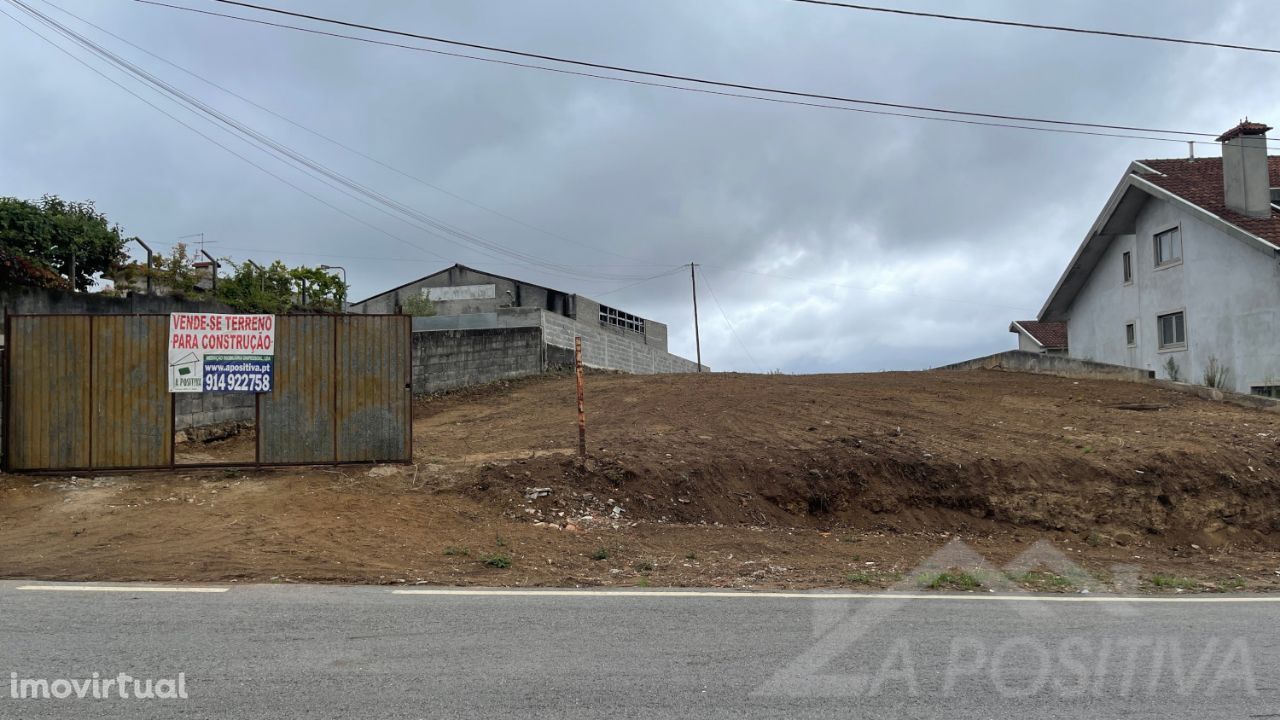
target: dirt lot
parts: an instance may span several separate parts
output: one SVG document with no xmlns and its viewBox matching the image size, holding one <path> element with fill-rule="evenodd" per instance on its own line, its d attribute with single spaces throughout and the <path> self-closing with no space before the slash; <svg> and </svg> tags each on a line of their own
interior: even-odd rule
<svg viewBox="0 0 1280 720">
<path fill-rule="evenodd" d="M 415 465 L 271 470 L 202 470 L 92 478 L 0 476 L 0 576 L 51 579 L 419 583 L 498 585 L 666 585 L 749 587 L 931 586 L 970 589 L 1020 587 L 1064 591 L 1122 586 L 1164 592 L 1280 589 L 1279 415 L 1214 403 L 1140 384 L 981 371 L 814 376 L 588 376 L 588 462 L 577 462 L 573 380 L 567 376 L 506 383 L 419 401 L 415 412 Z M 192 457 L 238 457 L 253 439 L 244 437 L 182 449 Z M 914 571 L 943 547 L 952 554 Z M 975 552 L 961 555 L 957 538 Z"/>
</svg>

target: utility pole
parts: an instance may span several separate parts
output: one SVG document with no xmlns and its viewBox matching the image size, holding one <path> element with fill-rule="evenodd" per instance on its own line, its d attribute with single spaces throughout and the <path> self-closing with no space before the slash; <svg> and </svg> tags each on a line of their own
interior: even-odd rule
<svg viewBox="0 0 1280 720">
<path fill-rule="evenodd" d="M 700 334 L 698 320 L 696 283 L 696 263 L 690 262 L 693 306 L 695 333 L 695 343 L 698 372 L 702 371 L 701 355 L 700 350 Z"/>
<path fill-rule="evenodd" d="M 151 248 L 143 241 L 139 238 L 135 237 L 131 240 L 136 242 L 147 252 L 146 292 L 148 296 L 153 294 L 153 258 L 154 254 Z"/>
</svg>

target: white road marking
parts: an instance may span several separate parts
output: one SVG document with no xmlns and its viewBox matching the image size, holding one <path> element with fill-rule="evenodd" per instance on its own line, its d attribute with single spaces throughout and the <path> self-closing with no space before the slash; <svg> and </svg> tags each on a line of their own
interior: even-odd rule
<svg viewBox="0 0 1280 720">
<path fill-rule="evenodd" d="M 393 589 L 391 594 L 437 596 L 596 597 L 605 598 L 722 598 L 747 599 L 859 600 L 903 600 L 979 602 L 984 601 L 1105 603 L 1280 603 L 1280 595 L 1268 595 L 1193 597 L 1085 595 L 1038 595 L 956 594 L 769 592 L 697 591 L 575 590 L 499 589 L 470 589 L 433 588 L 429 589 Z"/>
<path fill-rule="evenodd" d="M 230 588 L 202 587 L 172 587 L 150 586 L 103 586 L 81 585 L 27 585 L 17 587 L 16 590 L 33 591 L 103 592 L 156 593 L 225 593 Z"/>
</svg>

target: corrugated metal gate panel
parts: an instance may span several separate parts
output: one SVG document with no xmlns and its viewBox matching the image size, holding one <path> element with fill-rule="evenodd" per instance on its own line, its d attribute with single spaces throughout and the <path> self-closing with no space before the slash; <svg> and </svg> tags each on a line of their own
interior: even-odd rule
<svg viewBox="0 0 1280 720">
<path fill-rule="evenodd" d="M 338 389 L 336 401 L 337 433 L 337 459 L 341 462 L 368 461 L 411 461 L 411 319 L 406 316 L 344 316 L 337 318 L 337 367 Z"/>
<path fill-rule="evenodd" d="M 167 386 L 167 349 L 168 316 L 98 316 L 91 318 L 93 338 L 91 363 L 92 371 L 92 466 L 96 469 L 167 466 L 172 460 L 172 401 Z"/>
<path fill-rule="evenodd" d="M 9 467 L 16 470 L 52 468 L 86 468 L 90 466 L 91 445 L 90 424 L 90 367 L 91 335 L 89 318 L 84 316 L 33 316 L 11 318 L 8 337 L 9 367 L 8 426 L 5 450 Z"/>
<path fill-rule="evenodd" d="M 274 384 L 272 392 L 259 395 L 258 433 L 259 463 L 326 463 L 335 461 L 334 398 L 335 318 L 328 316 L 282 316 L 276 318 Z"/>
</svg>

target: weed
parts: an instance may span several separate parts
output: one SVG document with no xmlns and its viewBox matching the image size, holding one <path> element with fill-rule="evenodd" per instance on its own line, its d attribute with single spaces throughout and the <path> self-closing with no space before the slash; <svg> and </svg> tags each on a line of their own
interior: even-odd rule
<svg viewBox="0 0 1280 720">
<path fill-rule="evenodd" d="M 1181 370 L 1174 357 L 1170 356 L 1163 365 L 1169 380 L 1175 382 L 1179 382 L 1181 378 Z"/>
<path fill-rule="evenodd" d="M 1170 589 L 1191 589 L 1197 586 L 1195 581 L 1185 577 L 1181 577 L 1161 575 L 1155 575 L 1150 578 L 1150 582 L 1154 587 Z"/>
<path fill-rule="evenodd" d="M 451 546 L 446 548 L 442 553 L 446 556 L 470 556 L 470 550 L 465 547 L 459 547 Z"/>
<path fill-rule="evenodd" d="M 982 585 L 980 579 L 972 573 L 955 570 L 922 576 L 919 581 L 922 586 L 929 589 L 947 589 L 974 590 Z"/>
<path fill-rule="evenodd" d="M 483 557 L 483 561 L 486 566 L 502 569 L 510 568 L 512 561 L 511 556 L 504 554 L 491 554 Z"/>
<path fill-rule="evenodd" d="M 1090 532 L 1083 541 L 1091 547 L 1099 547 L 1105 543 L 1105 538 L 1100 534 L 1096 532 Z"/>
<path fill-rule="evenodd" d="M 607 548 L 601 547 L 592 552 L 591 559 L 599 561 L 608 559 L 610 554 Z"/>
<path fill-rule="evenodd" d="M 650 585 L 648 578 L 643 576 L 637 579 L 636 586 L 639 587 L 649 587 Z"/>
<path fill-rule="evenodd" d="M 694 561 L 698 559 L 698 555 L 694 552 L 690 552 L 686 554 L 685 558 L 688 560 Z"/>
<path fill-rule="evenodd" d="M 642 560 L 634 563 L 633 568 L 639 572 L 648 572 L 654 570 L 654 564 L 647 560 Z"/>
<path fill-rule="evenodd" d="M 1203 384 L 1209 387 L 1221 389 L 1226 387 L 1230 381 L 1231 369 L 1227 366 L 1220 363 L 1216 356 L 1210 356 L 1209 360 L 1203 372 Z"/>
<path fill-rule="evenodd" d="M 1242 589 L 1244 587 L 1245 583 L 1244 579 L 1238 576 L 1236 576 L 1219 581 L 1216 585 L 1216 589 L 1221 592 L 1228 592 Z"/>
<path fill-rule="evenodd" d="M 495 544 L 499 547 L 507 547 L 507 541 L 502 535 L 496 535 L 495 538 Z"/>
<path fill-rule="evenodd" d="M 858 585 L 870 585 L 877 584 L 878 580 L 877 576 L 871 573 L 858 571 L 848 573 L 844 576 L 847 583 Z"/>
<path fill-rule="evenodd" d="M 861 556 L 857 554 L 853 554 L 850 559 L 851 562 L 860 562 L 861 560 Z"/>
</svg>

